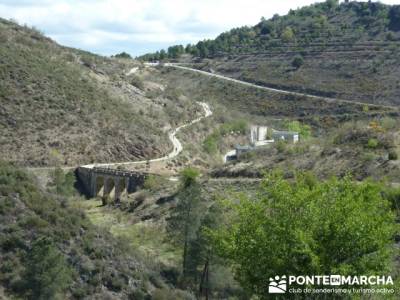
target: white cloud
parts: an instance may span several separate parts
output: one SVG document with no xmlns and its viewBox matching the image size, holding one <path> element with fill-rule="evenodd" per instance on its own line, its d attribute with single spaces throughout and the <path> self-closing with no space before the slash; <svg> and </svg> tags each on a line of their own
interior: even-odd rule
<svg viewBox="0 0 400 300">
<path fill-rule="evenodd" d="M 316 2 L 315 0 L 235 0 L 115 0 L 86 0 L 82 1 L 74 0 L 0 0 L 0 17 L 16 20 L 21 23 L 35 26 L 60 43 L 70 46 L 95 51 L 102 54 L 111 54 L 121 51 L 127 51 L 135 54 L 139 54 L 157 49 L 171 44 L 193 42 L 206 38 L 212 38 L 224 31 L 244 25 L 253 25 L 258 22 L 261 16 L 270 17 L 275 13 L 284 14 L 289 10 Z M 382 2 L 392 4 L 399 4 L 400 0 L 388 0 Z"/>
</svg>

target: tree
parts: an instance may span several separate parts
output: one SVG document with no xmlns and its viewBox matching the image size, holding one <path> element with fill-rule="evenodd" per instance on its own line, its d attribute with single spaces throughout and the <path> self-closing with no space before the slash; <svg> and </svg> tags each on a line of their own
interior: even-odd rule
<svg viewBox="0 0 400 300">
<path fill-rule="evenodd" d="M 293 31 L 291 27 L 286 27 L 284 31 L 282 32 L 281 37 L 284 42 L 289 42 L 293 40 L 295 36 Z"/>
<path fill-rule="evenodd" d="M 285 127 L 288 129 L 286 130 L 297 132 L 299 133 L 301 138 L 304 139 L 305 139 L 311 136 L 311 128 L 309 125 L 300 123 L 299 121 L 289 121 L 291 122 L 286 122 Z"/>
<path fill-rule="evenodd" d="M 231 259 L 237 280 L 246 290 L 265 298 L 268 279 L 277 275 L 328 274 L 354 275 L 367 274 L 385 275 L 390 274 L 393 239 L 396 229 L 395 219 L 388 202 L 382 198 L 383 185 L 369 181 L 360 183 L 352 182 L 348 176 L 343 179 L 333 178 L 325 182 L 320 182 L 312 175 L 300 173 L 293 182 L 283 179 L 283 174 L 275 172 L 266 176 L 260 187 L 260 193 L 251 199 L 242 195 L 230 202 L 232 223 L 213 232 L 215 246 L 220 256 Z"/>
<path fill-rule="evenodd" d="M 167 56 L 167 54 L 165 50 L 163 48 L 161 51 L 160 49 L 159 58 L 160 60 L 164 60 Z"/>
<path fill-rule="evenodd" d="M 193 48 L 194 48 L 191 44 L 187 44 L 185 48 L 185 53 L 190 54 L 191 53 Z"/>
<path fill-rule="evenodd" d="M 121 53 L 115 55 L 116 58 L 131 59 L 132 59 L 131 55 L 125 52 L 121 52 Z"/>
<path fill-rule="evenodd" d="M 196 46 L 198 49 L 200 57 L 204 58 L 208 56 L 209 54 L 209 49 L 207 47 L 205 42 L 204 41 L 200 41 Z"/>
<path fill-rule="evenodd" d="M 184 53 L 184 47 L 181 45 L 176 45 L 168 48 L 168 57 L 173 58 L 177 58 L 182 54 Z"/>
<path fill-rule="evenodd" d="M 218 261 L 213 248 L 209 233 L 211 229 L 215 229 L 219 223 L 218 221 L 221 213 L 219 205 L 213 204 L 207 211 L 202 219 L 199 227 L 194 238 L 189 242 L 188 249 L 187 272 L 187 277 L 190 277 L 193 283 L 197 285 L 199 299 L 204 296 L 207 300 L 211 292 L 210 271 L 210 267 Z"/>
<path fill-rule="evenodd" d="M 389 30 L 396 31 L 400 31 L 400 7 L 396 5 L 397 6 L 392 6 L 389 11 Z"/>
<path fill-rule="evenodd" d="M 75 175 L 73 172 L 64 173 L 64 171 L 60 168 L 55 168 L 51 175 L 52 175 L 52 179 L 49 183 L 49 186 L 53 189 L 56 194 L 66 196 L 71 196 L 74 194 L 75 190 L 75 184 L 76 180 Z"/>
<path fill-rule="evenodd" d="M 293 67 L 297 70 L 298 69 L 304 64 L 304 60 L 302 56 L 298 55 L 296 55 L 292 61 L 292 63 L 291 63 Z"/>
<path fill-rule="evenodd" d="M 182 259 L 182 272 L 183 276 L 182 285 L 185 286 L 190 276 L 189 255 L 189 245 L 191 241 L 195 239 L 200 225 L 201 219 L 202 204 L 201 201 L 201 191 L 200 186 L 197 180 L 199 173 L 196 169 L 191 168 L 187 168 L 182 171 L 180 180 L 181 184 L 179 191 L 176 196 L 177 200 L 177 205 L 173 214 L 169 220 L 168 226 L 172 236 L 178 244 L 182 246 L 183 250 Z"/>
<path fill-rule="evenodd" d="M 327 7 L 329 8 L 327 9 L 333 9 L 338 7 L 339 5 L 339 0 L 326 0 L 326 2 L 325 2 Z"/>
<path fill-rule="evenodd" d="M 72 274 L 63 256 L 48 237 L 42 237 L 37 239 L 33 242 L 31 250 L 27 258 L 27 262 L 25 278 L 29 290 L 28 294 L 30 299 L 56 299 L 56 296 L 67 288 L 72 278 Z"/>
</svg>

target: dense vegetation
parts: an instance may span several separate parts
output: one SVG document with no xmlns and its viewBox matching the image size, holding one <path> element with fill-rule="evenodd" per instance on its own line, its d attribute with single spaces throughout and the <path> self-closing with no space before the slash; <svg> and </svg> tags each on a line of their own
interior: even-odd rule
<svg viewBox="0 0 400 300">
<path fill-rule="evenodd" d="M 211 154 L 215 154 L 220 147 L 221 139 L 225 136 L 232 133 L 239 134 L 243 134 L 243 135 L 247 133 L 248 127 L 247 122 L 243 120 L 236 120 L 224 123 L 218 128 L 214 130 L 211 134 L 207 136 L 203 142 L 203 147 L 206 152 Z"/>
<path fill-rule="evenodd" d="M 302 275 L 307 274 L 334 274 L 349 275 L 372 274 L 389 275 L 395 270 L 393 259 L 395 248 L 393 247 L 394 237 L 398 230 L 395 220 L 395 216 L 390 209 L 390 203 L 382 197 L 382 190 L 386 189 L 382 184 L 370 182 L 354 183 L 348 176 L 341 180 L 333 178 L 325 182 L 319 182 L 311 173 L 298 173 L 294 182 L 283 179 L 282 173 L 270 173 L 263 181 L 257 196 L 250 198 L 239 194 L 236 199 L 229 199 L 225 203 L 229 208 L 226 212 L 224 226 L 213 231 L 216 250 L 222 257 L 231 259 L 236 278 L 246 290 L 257 295 L 263 299 L 268 296 L 267 285 L 268 279 L 278 274 Z"/>
<path fill-rule="evenodd" d="M 165 50 L 140 57 L 145 60 L 161 60 L 167 58 L 176 58 L 185 53 L 205 58 L 223 54 L 230 54 L 249 53 L 249 51 L 262 51 L 277 48 L 286 44 L 292 44 L 296 47 L 306 47 L 318 42 L 327 43 L 335 39 L 344 38 L 351 43 L 370 40 L 389 41 L 395 41 L 399 39 L 400 21 L 400 6 L 390 6 L 375 2 L 344 2 L 339 5 L 339 0 L 329 0 L 325 2 L 315 4 L 295 10 L 290 10 L 289 14 L 285 16 L 274 15 L 274 17 L 268 20 L 264 18 L 254 27 L 242 27 L 233 29 L 220 35 L 214 40 L 207 40 L 201 41 L 194 45 L 189 45 L 185 47 L 181 45 L 172 46 Z M 297 65 L 301 62 L 297 59 Z"/>
<path fill-rule="evenodd" d="M 96 297 L 112 297 L 136 299 L 143 299 L 148 293 L 153 280 L 159 288 L 167 289 L 157 272 L 145 264 L 131 248 L 124 241 L 115 239 L 107 232 L 100 230 L 91 224 L 83 212 L 71 207 L 70 200 L 63 195 L 70 195 L 70 174 L 63 179 L 58 171 L 49 185 L 51 189 L 58 191 L 58 195 L 49 193 L 40 189 L 37 182 L 26 173 L 6 163 L 0 162 L 0 257 L 0 285 L 5 288 L 5 293 L 27 299 L 81 299 L 87 296 Z"/>
</svg>

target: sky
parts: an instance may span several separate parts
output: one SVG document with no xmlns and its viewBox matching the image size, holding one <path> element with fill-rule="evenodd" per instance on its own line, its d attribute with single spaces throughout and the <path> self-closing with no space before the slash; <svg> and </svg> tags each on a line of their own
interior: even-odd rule
<svg viewBox="0 0 400 300">
<path fill-rule="evenodd" d="M 193 43 L 203 39 L 214 38 L 221 33 L 230 29 L 246 25 L 255 25 L 262 17 L 269 18 L 276 14 L 285 15 L 289 10 L 321 1 L 307 0 L 139 0 L 0 0 L 0 17 L 14 20 L 21 24 L 33 26 L 62 45 L 78 48 L 103 55 L 111 55 L 125 51 L 135 56 L 165 48 L 171 45 Z M 384 0 L 380 2 L 390 4 L 400 4 L 400 0 Z"/>
</svg>

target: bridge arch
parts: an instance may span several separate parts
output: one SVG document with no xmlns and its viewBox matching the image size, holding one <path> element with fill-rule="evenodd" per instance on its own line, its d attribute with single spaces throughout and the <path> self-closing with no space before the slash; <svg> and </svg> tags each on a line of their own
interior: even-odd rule
<svg viewBox="0 0 400 300">
<path fill-rule="evenodd" d="M 109 176 L 105 176 L 104 181 L 104 189 L 103 198 L 112 198 L 114 195 L 115 197 L 115 187 L 116 185 L 115 180 L 114 178 Z"/>
</svg>

